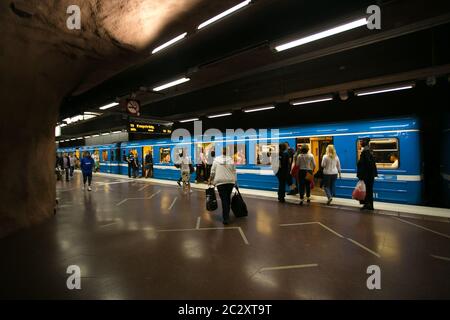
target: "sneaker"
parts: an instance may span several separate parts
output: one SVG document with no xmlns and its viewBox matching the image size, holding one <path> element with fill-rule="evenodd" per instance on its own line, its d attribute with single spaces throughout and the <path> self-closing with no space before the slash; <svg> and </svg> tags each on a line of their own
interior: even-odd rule
<svg viewBox="0 0 450 320">
<path fill-rule="evenodd" d="M 285 199 L 279 199 L 277 200 L 281 203 L 285 203 Z"/>
<path fill-rule="evenodd" d="M 301 199 L 299 205 L 303 205 L 303 201 L 305 200 Z"/>
<path fill-rule="evenodd" d="M 311 199 L 309 198 L 307 198 L 307 203 L 310 203 L 311 201 Z"/>
<path fill-rule="evenodd" d="M 329 198 L 327 202 L 327 205 L 330 205 L 333 199 L 331 198 Z"/>
<path fill-rule="evenodd" d="M 88 190 L 89 191 L 93 190 L 92 189 L 89 185 Z"/>
</svg>

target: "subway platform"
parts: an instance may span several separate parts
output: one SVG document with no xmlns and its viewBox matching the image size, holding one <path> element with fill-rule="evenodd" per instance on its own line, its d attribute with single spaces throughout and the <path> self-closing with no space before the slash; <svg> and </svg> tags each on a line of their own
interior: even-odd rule
<svg viewBox="0 0 450 320">
<path fill-rule="evenodd" d="M 450 224 L 445 210 L 436 214 L 412 215 L 413 208 L 394 206 L 395 210 L 380 210 L 374 213 L 362 213 L 345 200 L 337 200 L 335 205 L 327 207 L 319 197 L 315 197 L 310 205 L 299 206 L 291 196 L 287 203 L 280 204 L 268 193 L 244 190 L 244 195 L 249 211 L 249 217 L 233 220 L 229 226 L 222 225 L 220 208 L 214 212 L 205 211 L 204 185 L 194 186 L 192 193 L 186 196 L 174 182 L 151 181 L 110 175 L 95 174 L 92 192 L 82 190 L 80 173 L 76 173 L 71 182 L 57 182 L 58 209 L 55 217 L 40 225 L 17 233 L 0 241 L 2 285 L 0 291 L 0 299 L 285 299 L 449 299 L 450 290 Z M 81 271 L 81 290 L 67 289 L 67 267 L 77 265 Z M 367 268 L 374 265 L 380 268 L 381 289 L 369 289 Z"/>
</svg>

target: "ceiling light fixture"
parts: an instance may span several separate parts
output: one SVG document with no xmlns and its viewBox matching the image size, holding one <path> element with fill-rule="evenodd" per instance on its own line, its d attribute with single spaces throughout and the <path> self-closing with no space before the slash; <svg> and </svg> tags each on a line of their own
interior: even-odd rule
<svg viewBox="0 0 450 320">
<path fill-rule="evenodd" d="M 102 110 L 105 110 L 116 106 L 120 104 L 116 102 L 114 102 L 103 106 L 98 109 Z"/>
<path fill-rule="evenodd" d="M 316 103 L 325 101 L 329 101 L 333 100 L 333 96 L 331 94 L 329 95 L 319 96 L 308 98 L 296 100 L 290 102 L 291 105 L 296 106 L 300 105 Z"/>
<path fill-rule="evenodd" d="M 154 88 L 153 87 L 153 91 L 160 91 L 166 89 L 170 87 L 172 87 L 185 82 L 190 81 L 190 78 L 184 78 L 186 77 L 182 78 L 181 78 L 159 86 Z"/>
<path fill-rule="evenodd" d="M 359 90 L 355 91 L 355 95 L 358 96 L 362 96 L 375 94 L 403 90 L 410 89 L 414 88 L 415 84 L 413 83 L 408 83 L 404 84 L 400 84 L 388 86 Z"/>
<path fill-rule="evenodd" d="M 197 121 L 200 119 L 196 118 L 192 118 L 190 119 L 181 120 L 178 122 L 183 123 Z"/>
<path fill-rule="evenodd" d="M 252 0 L 247 0 L 223 12 L 204 22 L 200 24 L 197 28 L 199 30 L 205 27 L 210 24 L 211 24 L 240 9 L 248 5 L 251 1 Z"/>
<path fill-rule="evenodd" d="M 152 54 L 154 54 L 170 46 L 183 39 L 187 36 L 187 32 L 183 33 L 178 36 L 161 45 L 154 49 L 153 48 Z"/>
<path fill-rule="evenodd" d="M 213 118 L 216 118 L 230 116 L 233 114 L 231 113 L 222 113 L 224 114 L 221 114 L 211 115 L 207 117 L 211 119 Z"/>
<path fill-rule="evenodd" d="M 269 106 L 264 106 L 252 108 L 244 109 L 242 110 L 246 113 L 248 113 L 262 111 L 273 109 L 276 107 L 273 105 L 267 105 Z"/>
<path fill-rule="evenodd" d="M 275 51 L 279 52 L 299 46 L 331 36 L 340 33 L 354 29 L 362 26 L 367 25 L 367 18 L 362 18 L 352 22 L 341 25 L 324 31 L 307 36 L 275 47 Z"/>
</svg>

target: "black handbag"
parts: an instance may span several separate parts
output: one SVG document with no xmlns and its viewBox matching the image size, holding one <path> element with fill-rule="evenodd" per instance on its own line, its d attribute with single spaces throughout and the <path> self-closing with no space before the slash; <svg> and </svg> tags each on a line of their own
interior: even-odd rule
<svg viewBox="0 0 450 320">
<path fill-rule="evenodd" d="M 208 187 L 205 192 L 206 192 L 206 209 L 209 211 L 213 211 L 217 209 L 218 207 L 218 205 L 215 192 L 215 188 L 213 187 Z"/>
<path fill-rule="evenodd" d="M 231 204 L 231 208 L 236 218 L 248 216 L 248 210 L 245 202 L 239 190 L 237 185 L 235 185 L 235 187 L 236 191 L 232 197 Z"/>
</svg>

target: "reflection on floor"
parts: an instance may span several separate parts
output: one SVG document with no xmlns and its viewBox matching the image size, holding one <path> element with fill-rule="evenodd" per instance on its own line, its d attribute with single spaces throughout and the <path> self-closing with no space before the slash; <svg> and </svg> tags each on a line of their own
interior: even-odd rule
<svg viewBox="0 0 450 320">
<path fill-rule="evenodd" d="M 55 217 L 42 225 L 18 233 L 0 241 L 2 284 L 0 288 L 0 298 L 123 299 L 351 299 L 450 298 L 450 223 L 393 217 L 385 215 L 361 213 L 356 209 L 313 205 L 301 207 L 292 203 L 281 204 L 270 199 L 263 199 L 247 195 L 245 199 L 250 210 L 249 218 L 235 220 L 225 229 L 221 222 L 220 210 L 211 213 L 205 210 L 204 190 L 196 190 L 187 196 L 176 186 L 146 183 L 122 177 L 94 176 L 95 184 L 92 192 L 81 190 L 80 177 L 77 173 L 72 181 L 56 183 L 60 207 Z M 380 266 L 381 273 L 381 290 L 368 290 L 367 285 L 367 268 L 372 265 Z M 69 276 L 66 271 L 71 264 L 81 268 L 81 290 L 68 290 L 66 283 Z"/>
</svg>

